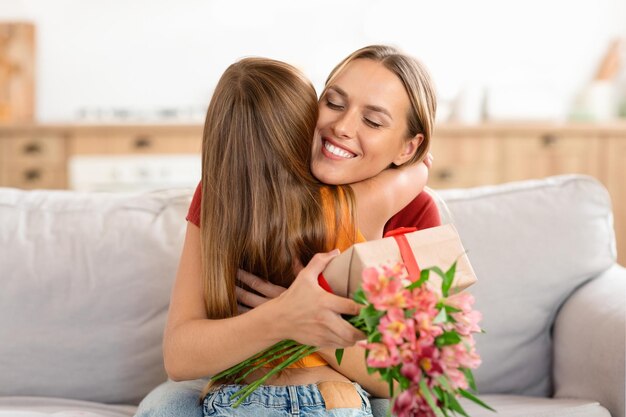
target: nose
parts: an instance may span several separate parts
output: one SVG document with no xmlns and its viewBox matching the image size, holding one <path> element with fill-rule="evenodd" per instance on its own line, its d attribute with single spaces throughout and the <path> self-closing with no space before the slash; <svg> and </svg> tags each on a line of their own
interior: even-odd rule
<svg viewBox="0 0 626 417">
<path fill-rule="evenodd" d="M 347 111 L 342 113 L 341 113 L 335 121 L 332 126 L 333 132 L 336 137 L 346 138 L 350 138 L 354 137 L 357 127 L 358 120 L 358 116 L 355 111 Z"/>
</svg>

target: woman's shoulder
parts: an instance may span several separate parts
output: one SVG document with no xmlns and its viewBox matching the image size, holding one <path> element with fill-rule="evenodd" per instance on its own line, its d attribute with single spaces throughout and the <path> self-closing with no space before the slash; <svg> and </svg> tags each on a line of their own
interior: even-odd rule
<svg viewBox="0 0 626 417">
<path fill-rule="evenodd" d="M 399 212 L 390 219 L 385 226 L 385 232 L 401 227 L 415 227 L 419 230 L 433 227 L 441 225 L 441 218 L 438 207 L 432 195 L 427 191 L 422 191 L 420 194 Z"/>
</svg>

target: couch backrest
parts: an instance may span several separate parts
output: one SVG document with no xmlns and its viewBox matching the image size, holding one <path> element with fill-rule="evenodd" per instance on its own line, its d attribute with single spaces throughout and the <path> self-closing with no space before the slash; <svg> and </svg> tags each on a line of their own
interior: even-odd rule
<svg viewBox="0 0 626 417">
<path fill-rule="evenodd" d="M 143 194 L 118 194 L 0 189 L 0 395 L 54 396 L 114 403 L 135 403 L 166 378 L 162 362 L 161 342 L 171 287 L 175 274 L 185 229 L 185 215 L 193 190 L 172 190 Z M 614 263 L 615 251 L 610 204 L 606 190 L 590 177 L 568 176 L 542 180 L 471 189 L 439 191 L 447 203 L 480 282 L 469 289 L 477 298 L 476 307 L 485 315 L 482 324 L 488 333 L 478 336 L 478 348 L 484 362 L 475 374 L 481 393 L 511 393 L 546 395 L 551 391 L 551 326 L 559 306 L 576 288 Z"/>
<path fill-rule="evenodd" d="M 443 190 L 438 193 L 446 202 L 479 280 L 470 290 L 477 299 L 475 307 L 483 313 L 482 326 L 487 332 L 477 337 L 477 346 L 484 362 L 475 374 L 480 393 L 512 393 L 545 396 L 551 393 L 552 346 L 551 341 L 551 328 L 556 314 L 565 299 L 578 287 L 615 263 L 616 255 L 610 198 L 605 188 L 591 177 L 571 175 L 538 180 L 461 190 Z"/>
<path fill-rule="evenodd" d="M 24 191 L 0 188 L 0 395 L 21 395 L 63 397 L 114 403 L 135 403 L 166 378 L 162 362 L 161 342 L 171 287 L 175 275 L 185 230 L 185 216 L 193 190 L 174 190 L 143 194 L 80 193 L 57 191 Z"/>
</svg>

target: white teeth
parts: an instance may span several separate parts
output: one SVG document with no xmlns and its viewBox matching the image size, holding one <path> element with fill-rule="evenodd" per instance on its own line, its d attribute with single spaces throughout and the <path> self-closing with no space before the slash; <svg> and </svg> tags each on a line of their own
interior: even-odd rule
<svg viewBox="0 0 626 417">
<path fill-rule="evenodd" d="M 326 150 L 327 150 L 334 155 L 345 158 L 352 158 L 356 155 L 354 155 L 344 150 L 333 145 L 327 141 L 324 141 L 324 146 Z"/>
</svg>

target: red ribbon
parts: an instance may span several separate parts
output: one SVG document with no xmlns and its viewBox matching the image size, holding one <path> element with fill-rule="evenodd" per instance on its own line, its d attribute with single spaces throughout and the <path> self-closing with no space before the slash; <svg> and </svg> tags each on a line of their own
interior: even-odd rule
<svg viewBox="0 0 626 417">
<path fill-rule="evenodd" d="M 419 279 L 421 271 L 405 234 L 413 232 L 418 229 L 414 227 L 402 227 L 391 230 L 384 234 L 385 238 L 393 236 L 400 249 L 400 254 L 411 281 L 415 281 Z M 321 272 L 318 277 L 318 284 L 325 290 L 330 293 L 333 293 L 332 289 Z"/>
<path fill-rule="evenodd" d="M 408 241 L 405 234 L 413 232 L 418 229 L 414 227 L 401 227 L 385 233 L 384 237 L 394 237 L 399 247 L 401 256 L 411 281 L 415 281 L 419 279 L 421 271 L 419 266 Z"/>
<path fill-rule="evenodd" d="M 323 275 L 323 273 L 320 273 L 318 277 L 318 283 L 323 289 L 332 294 L 333 293 L 332 289 Z"/>
</svg>

